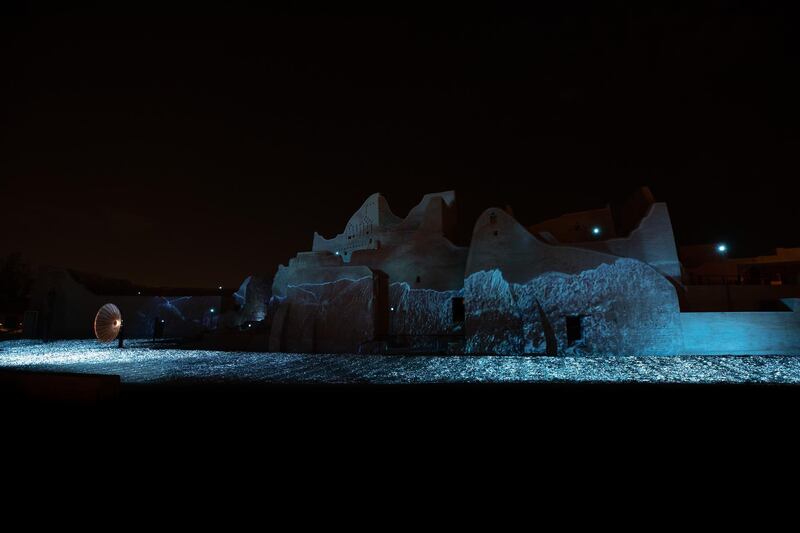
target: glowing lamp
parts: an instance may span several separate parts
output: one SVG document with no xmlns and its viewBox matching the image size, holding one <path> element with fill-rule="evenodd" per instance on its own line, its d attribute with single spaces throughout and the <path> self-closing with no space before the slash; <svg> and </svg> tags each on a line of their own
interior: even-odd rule
<svg viewBox="0 0 800 533">
<path fill-rule="evenodd" d="M 394 307 L 390 307 L 390 311 L 394 311 L 396 309 Z"/>
<path fill-rule="evenodd" d="M 594 226 L 591 231 L 592 235 L 597 236 L 599 236 L 601 233 L 601 228 L 598 226 Z"/>
<path fill-rule="evenodd" d="M 215 311 L 214 307 L 213 309 L 212 307 L 210 310 L 211 313 L 214 313 Z"/>
<path fill-rule="evenodd" d="M 722 243 L 721 243 L 717 245 L 716 249 L 718 253 L 722 254 L 726 253 L 728 249 L 726 244 Z"/>
</svg>

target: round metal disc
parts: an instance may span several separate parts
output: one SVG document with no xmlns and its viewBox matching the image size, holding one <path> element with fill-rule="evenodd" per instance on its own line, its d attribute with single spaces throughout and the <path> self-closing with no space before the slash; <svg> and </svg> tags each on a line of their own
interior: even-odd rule
<svg viewBox="0 0 800 533">
<path fill-rule="evenodd" d="M 102 306 L 95 317 L 94 324 L 94 331 L 98 340 L 102 342 L 109 342 L 114 340 L 118 335 L 122 325 L 122 319 L 120 311 L 115 304 L 109 303 Z"/>
</svg>

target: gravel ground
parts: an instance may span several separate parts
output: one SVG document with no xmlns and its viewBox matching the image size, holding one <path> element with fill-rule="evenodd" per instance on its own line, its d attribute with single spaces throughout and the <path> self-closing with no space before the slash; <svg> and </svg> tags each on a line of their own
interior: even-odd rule
<svg viewBox="0 0 800 533">
<path fill-rule="evenodd" d="M 155 383 L 178 380 L 199 380 L 212 383 L 233 381 L 279 383 L 367 383 L 554 382 L 734 383 L 800 383 L 800 357 L 782 356 L 574 357 L 496 356 L 373 356 L 230 352 L 152 348 L 147 341 L 126 341 L 129 347 L 123 350 L 91 340 L 58 341 L 47 343 L 34 340 L 0 341 L 0 367 L 33 370 L 109 374 L 119 374 L 123 383 Z"/>
</svg>

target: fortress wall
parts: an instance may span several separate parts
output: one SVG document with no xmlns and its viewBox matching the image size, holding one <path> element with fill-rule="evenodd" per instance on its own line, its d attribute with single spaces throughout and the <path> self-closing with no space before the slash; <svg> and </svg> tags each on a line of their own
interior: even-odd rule
<svg viewBox="0 0 800 533">
<path fill-rule="evenodd" d="M 681 313 L 680 317 L 684 336 L 684 354 L 691 355 L 758 355 L 781 354 L 796 355 L 800 353 L 800 311 L 788 312 L 723 312 Z"/>
<path fill-rule="evenodd" d="M 374 291 L 374 272 L 366 266 L 341 265 L 341 259 L 328 253 L 303 254 L 301 261 L 292 260 L 289 267 L 280 265 L 273 282 L 271 299 L 269 305 L 272 328 L 270 335 L 270 350 L 310 353 L 316 351 L 355 351 L 360 343 L 372 339 L 375 334 Z M 340 266 L 327 266 L 332 257 Z"/>
<path fill-rule="evenodd" d="M 407 283 L 394 283 L 389 286 L 389 298 L 390 312 L 389 335 L 450 335 L 458 333 L 457 327 L 452 314 L 452 299 L 458 297 L 463 297 L 463 290 L 442 291 L 423 289 L 414 289 Z"/>
<path fill-rule="evenodd" d="M 323 262 L 316 264 L 307 262 L 301 266 L 290 262 L 290 266 L 279 265 L 278 271 L 274 278 L 272 286 L 272 295 L 282 298 L 287 297 L 287 290 L 289 286 L 310 283 L 317 284 L 328 283 L 344 279 L 354 280 L 372 276 L 372 271 L 366 266 L 326 266 Z M 323 256 L 328 254 L 318 254 Z"/>
<path fill-rule="evenodd" d="M 677 294 L 670 282 L 652 267 L 640 261 L 576 247 L 545 244 L 538 240 L 506 213 L 497 209 L 489 209 L 481 216 L 476 224 L 468 260 L 465 293 L 467 348 L 473 352 L 512 353 L 545 353 L 548 347 L 547 328 L 552 330 L 551 349 L 561 353 L 602 353 L 640 355 L 649 354 L 676 354 L 683 348 Z M 566 316 L 579 316 L 584 334 L 581 341 L 569 345 L 566 330 Z"/>
<path fill-rule="evenodd" d="M 406 238 L 391 245 L 382 246 L 379 250 L 364 252 L 355 252 L 350 264 L 367 266 L 374 270 L 380 270 L 388 275 L 390 283 L 407 283 L 412 289 L 457 290 L 463 288 L 468 249 L 456 246 L 440 234 L 406 233 Z"/>
<path fill-rule="evenodd" d="M 374 288 L 372 275 L 356 280 L 344 279 L 316 284 L 310 283 L 288 286 L 286 299 L 282 304 L 286 310 L 281 324 L 282 334 L 280 349 L 285 351 L 309 353 L 318 352 L 357 352 L 360 343 L 374 339 L 376 326 Z"/>
<path fill-rule="evenodd" d="M 604 208 L 565 214 L 533 225 L 528 228 L 531 233 L 536 234 L 542 232 L 550 233 L 560 242 L 564 243 L 585 242 L 592 238 L 591 229 L 596 226 L 600 226 L 603 237 L 612 237 L 616 235 L 614 221 L 611 210 L 608 207 Z"/>
<path fill-rule="evenodd" d="M 649 264 L 666 276 L 676 280 L 680 279 L 681 271 L 670 217 L 665 203 L 654 203 L 647 214 L 635 229 L 626 237 L 597 241 L 588 241 L 574 244 L 574 246 L 611 254 L 621 257 L 629 257 L 637 259 Z"/>
<path fill-rule="evenodd" d="M 504 279 L 516 283 L 524 283 L 539 275 L 549 272 L 557 272 L 571 274 L 594 268 L 604 263 L 614 263 L 618 258 L 601 252 L 568 246 L 560 246 L 543 243 L 531 234 L 512 217 L 500 209 L 489 209 L 482 214 L 476 223 L 468 256 L 466 271 L 467 276 L 477 272 L 501 269 Z"/>
<path fill-rule="evenodd" d="M 439 235 L 451 238 L 455 231 L 455 195 L 453 191 L 426 194 L 420 203 L 411 210 L 406 218 L 402 219 L 393 214 L 385 198 L 378 193 L 371 195 L 349 220 L 344 232 L 330 239 L 326 239 L 315 232 L 312 248 L 313 253 L 325 251 L 340 255 L 345 263 L 349 263 L 356 250 L 377 250 L 380 246 L 392 245 L 401 241 L 409 235 L 418 234 Z"/>
<path fill-rule="evenodd" d="M 677 296 L 671 284 L 650 267 L 636 260 L 620 259 L 612 264 L 605 264 L 573 275 L 546 273 L 524 283 L 508 283 L 499 269 L 472 274 L 466 281 L 465 292 L 467 351 L 474 353 L 518 354 L 523 353 L 556 353 L 564 355 L 602 354 L 625 355 L 675 355 L 683 350 L 682 334 Z M 568 342 L 566 316 L 579 316 L 583 338 L 573 343 Z"/>
</svg>

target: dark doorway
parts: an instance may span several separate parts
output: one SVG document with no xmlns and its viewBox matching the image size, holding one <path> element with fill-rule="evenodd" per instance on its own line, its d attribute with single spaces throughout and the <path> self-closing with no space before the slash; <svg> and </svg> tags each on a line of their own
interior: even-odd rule
<svg viewBox="0 0 800 533">
<path fill-rule="evenodd" d="M 567 342 L 568 345 L 572 345 L 576 342 L 582 338 L 581 316 L 576 315 L 566 316 Z"/>
<path fill-rule="evenodd" d="M 452 319 L 453 323 L 463 323 L 465 319 L 465 314 L 464 297 L 455 297 L 451 299 L 452 305 Z"/>
</svg>

